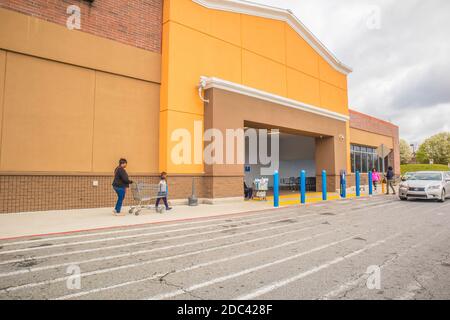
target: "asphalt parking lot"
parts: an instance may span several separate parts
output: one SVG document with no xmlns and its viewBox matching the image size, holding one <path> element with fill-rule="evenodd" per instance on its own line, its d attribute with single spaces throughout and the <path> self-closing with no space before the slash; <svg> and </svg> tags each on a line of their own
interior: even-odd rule
<svg viewBox="0 0 450 320">
<path fill-rule="evenodd" d="M 48 237 L 16 239 L 0 243 L 0 299 L 450 299 L 450 201 L 444 203 L 417 201 L 402 202 L 395 197 L 377 196 L 378 197 L 339 201 L 250 213 L 228 217 L 78 233 Z"/>
</svg>

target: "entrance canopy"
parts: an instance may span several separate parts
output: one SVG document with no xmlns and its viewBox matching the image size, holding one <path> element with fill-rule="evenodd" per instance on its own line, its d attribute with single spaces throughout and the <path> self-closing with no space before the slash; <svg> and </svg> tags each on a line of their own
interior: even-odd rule
<svg viewBox="0 0 450 320">
<path fill-rule="evenodd" d="M 297 143 L 299 149 L 307 150 L 308 141 L 313 147 L 308 151 L 311 155 L 313 149 L 314 157 L 310 156 L 314 161 L 314 175 L 321 177 L 322 170 L 326 170 L 329 176 L 328 183 L 328 188 L 332 191 L 336 190 L 339 173 L 347 168 L 347 159 L 348 149 L 346 141 L 346 128 L 347 122 L 343 119 L 327 113 L 319 114 L 321 110 L 308 111 L 284 104 L 258 97 L 255 90 L 252 96 L 229 90 L 211 87 L 205 91 L 205 97 L 208 102 L 205 103 L 205 130 L 214 128 L 222 131 L 225 136 L 226 129 L 241 129 L 247 127 L 279 130 L 286 139 L 290 136 L 301 136 L 310 138 L 302 142 L 293 140 L 293 149 Z M 205 166 L 205 173 L 214 176 L 234 176 L 239 175 L 243 177 L 245 169 L 242 164 L 215 164 Z"/>
</svg>

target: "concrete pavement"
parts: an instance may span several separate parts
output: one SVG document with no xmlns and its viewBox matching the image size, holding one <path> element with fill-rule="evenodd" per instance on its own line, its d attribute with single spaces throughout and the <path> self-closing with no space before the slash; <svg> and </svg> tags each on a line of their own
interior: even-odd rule
<svg viewBox="0 0 450 320">
<path fill-rule="evenodd" d="M 403 202 L 394 197 L 375 197 L 322 203 L 315 205 L 249 213 L 237 216 L 95 231 L 47 237 L 27 238 L 0 242 L 0 298 L 5 299 L 349 299 L 450 299 L 450 201 L 444 204 L 418 201 Z M 379 273 L 380 288 L 368 288 L 367 283 L 377 279 Z"/>
<path fill-rule="evenodd" d="M 66 210 L 39 212 L 29 212 L 0 215 L 0 240 L 17 237 L 56 234 L 78 231 L 84 231 L 116 227 L 137 226 L 145 224 L 156 224 L 177 221 L 237 214 L 268 209 L 273 209 L 273 198 L 268 197 L 268 201 L 247 201 L 232 199 L 214 204 L 201 204 L 197 207 L 190 207 L 186 205 L 175 205 L 172 211 L 160 215 L 153 210 L 142 210 L 141 216 L 128 215 L 121 217 L 113 217 L 111 208 L 105 208 Z M 280 206 L 290 206 L 300 204 L 298 191 L 280 196 Z M 321 193 L 309 193 L 307 199 L 308 203 L 316 203 L 322 201 Z M 335 193 L 329 193 L 329 201 L 340 200 L 339 195 Z M 123 212 L 127 212 L 130 207 L 124 207 Z M 349 193 L 348 198 L 356 196 Z"/>
<path fill-rule="evenodd" d="M 137 226 L 147 224 L 154 224 L 226 215 L 233 215 L 258 210 L 272 208 L 271 202 L 248 202 L 240 201 L 238 202 L 223 203 L 211 205 L 207 204 L 201 204 L 197 207 L 191 207 L 184 205 L 175 206 L 172 211 L 161 214 L 155 212 L 155 210 L 143 210 L 139 216 L 132 215 L 120 216 L 113 216 L 111 208 L 79 209 L 75 210 L 64 210 L 40 212 L 33 212 L 17 213 L 0 215 L 0 239 L 38 235 L 44 235 L 110 228 L 114 227 L 118 228 L 130 226 Z M 129 208 L 125 207 L 122 212 L 127 212 Z"/>
</svg>

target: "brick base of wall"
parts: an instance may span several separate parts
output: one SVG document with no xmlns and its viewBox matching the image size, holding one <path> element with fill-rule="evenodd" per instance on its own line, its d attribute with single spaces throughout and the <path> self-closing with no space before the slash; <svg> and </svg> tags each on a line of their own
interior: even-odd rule
<svg viewBox="0 0 450 320">
<path fill-rule="evenodd" d="M 335 192 L 338 188 L 339 190 L 339 176 L 331 175 L 333 176 L 328 175 L 330 176 L 327 176 L 327 191 L 330 192 Z M 321 192 L 322 188 L 322 177 L 321 175 L 316 177 L 316 190 L 319 192 Z"/>
<path fill-rule="evenodd" d="M 80 176 L 44 175 L 40 176 L 22 175 L 0 175 L 0 214 L 8 213 L 91 208 L 113 207 L 116 200 L 116 195 L 111 186 L 112 176 Z M 238 197 L 243 197 L 243 176 L 190 176 L 169 176 L 169 199 L 186 199 L 192 194 L 192 180 L 195 184 L 196 196 L 201 199 L 214 199 Z M 329 192 L 334 192 L 339 189 L 339 176 L 327 176 L 327 188 Z M 159 182 L 159 176 L 132 176 L 133 181 L 155 184 Z M 355 186 L 355 174 L 347 175 L 347 187 Z M 128 191 L 124 205 L 133 205 L 132 193 Z M 322 187 L 322 177 L 317 175 L 317 190 L 320 191 Z M 361 185 L 368 184 L 367 174 L 361 174 Z M 98 187 L 93 186 L 93 181 L 98 181 Z"/>
<path fill-rule="evenodd" d="M 1 175 L 0 180 L 0 213 L 30 212 L 39 211 L 110 207 L 114 206 L 116 199 L 116 195 L 111 186 L 113 176 L 58 176 L 44 175 L 40 176 L 22 175 Z M 213 199 L 243 196 L 243 177 L 236 176 L 230 177 L 194 176 L 171 176 L 168 181 L 169 185 L 169 199 L 186 199 L 192 194 L 192 182 L 194 180 L 197 198 Z M 155 184 L 159 182 L 159 176 L 132 176 L 133 181 Z M 131 205 L 133 201 L 131 193 L 127 192 L 124 205 Z M 98 181 L 98 187 L 93 186 L 93 181 Z"/>
<path fill-rule="evenodd" d="M 332 176 L 327 176 L 327 191 L 330 192 L 335 192 L 339 190 L 340 188 L 340 176 L 336 176 L 334 175 Z M 355 187 L 356 183 L 356 179 L 355 174 L 348 174 L 346 183 L 347 183 L 347 188 Z M 322 176 L 317 176 L 316 179 L 316 190 L 321 193 L 322 187 Z M 361 185 L 367 185 L 368 183 L 368 175 L 366 174 L 361 174 Z"/>
</svg>

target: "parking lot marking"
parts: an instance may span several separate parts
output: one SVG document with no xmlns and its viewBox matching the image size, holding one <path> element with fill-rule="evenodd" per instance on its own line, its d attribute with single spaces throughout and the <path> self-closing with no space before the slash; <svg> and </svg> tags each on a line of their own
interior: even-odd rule
<svg viewBox="0 0 450 320">
<path fill-rule="evenodd" d="M 268 228 L 253 230 L 248 232 L 223 236 L 209 239 L 205 239 L 197 240 L 192 242 L 184 243 L 162 247 L 160 247 L 121 254 L 117 255 L 99 257 L 75 262 L 67 262 L 60 264 L 45 266 L 13 271 L 0 274 L 0 277 L 6 277 L 35 272 L 64 267 L 71 265 L 77 265 L 95 262 L 105 261 L 119 258 L 128 257 L 159 251 L 167 250 L 175 248 L 185 247 L 197 244 L 232 238 L 234 238 L 237 236 L 258 233 L 275 230 L 287 227 L 285 225 L 281 225 Z M 312 222 L 324 220 L 323 218 L 318 218 L 306 221 L 300 222 L 295 223 L 295 225 L 303 225 L 307 223 Z M 315 226 L 308 227 L 308 229 L 318 226 L 319 225 L 313 225 Z"/>
<path fill-rule="evenodd" d="M 354 240 L 354 238 L 361 235 L 355 234 L 355 235 L 341 240 L 329 243 L 294 255 L 264 264 L 256 266 L 251 268 L 245 269 L 235 273 L 230 274 L 197 284 L 191 286 L 182 290 L 177 290 L 170 292 L 162 294 L 156 295 L 147 299 L 148 300 L 161 300 L 175 297 L 176 296 L 184 294 L 184 293 L 193 291 L 222 282 L 245 275 L 266 268 L 270 267 L 287 262 L 312 253 L 337 245 L 346 241 Z"/>
<path fill-rule="evenodd" d="M 195 227 L 183 228 L 172 230 L 137 234 L 131 235 L 97 239 L 91 240 L 68 243 L 56 244 L 52 244 L 47 246 L 33 247 L 24 248 L 16 249 L 5 251 L 0 251 L 0 254 L 8 254 L 29 251 L 33 251 L 49 249 L 65 247 L 70 246 L 77 246 L 81 245 L 97 243 L 102 242 L 113 241 L 138 238 L 170 233 L 196 230 L 209 228 L 214 227 L 220 227 L 224 226 L 235 225 L 237 222 L 228 222 L 220 224 Z M 256 218 L 249 219 L 243 222 L 264 220 L 268 218 L 265 217 L 254 217 Z M 197 232 L 192 235 L 196 235 L 209 234 L 207 233 L 197 233 Z M 288 219 L 291 215 L 285 217 L 281 217 L 281 219 Z M 160 239 L 153 241 L 158 241 L 162 239 Z M 280 217 L 277 218 L 280 219 Z"/>
<path fill-rule="evenodd" d="M 253 227 L 268 224 L 284 221 L 286 218 L 277 220 L 264 222 L 256 224 L 240 226 L 228 229 L 209 231 L 211 232 L 195 233 L 173 237 L 169 237 L 145 241 L 128 243 L 104 247 L 98 247 L 87 249 L 68 252 L 64 252 L 34 257 L 31 259 L 35 260 L 39 260 L 76 254 L 97 252 L 99 251 L 108 250 L 153 243 L 157 241 L 159 242 L 186 238 L 195 236 L 219 233 L 223 232 L 225 230 L 234 230 Z M 49 269 L 47 265 L 46 267 L 39 267 L 15 271 L 17 274 L 25 273 Z M 6 264 L 15 263 L 19 261 L 27 261 L 27 259 L 16 259 L 2 262 L 1 264 Z M 305 223 L 319 221 L 321 218 L 313 218 L 300 223 Z M 143 250 L 134 252 L 132 253 L 134 254 L 146 253 L 154 251 Z M 16 274 L 10 274 L 0 273 L 0 277 L 10 276 Z M 205 242 L 210 240 L 212 241 L 216 239 L 224 239 L 221 237 L 217 238 L 213 238 L 206 240 L 202 240 Z M 194 244 L 201 243 L 202 241 L 195 241 L 190 243 Z M 131 254 L 118 255 L 121 257 L 129 256 Z M 71 263 L 67 263 L 63 265 L 58 265 L 58 267 L 72 264 Z M 97 258 L 89 260 L 89 262 L 96 261 Z M 172 246 L 162 247 L 165 248 L 172 248 Z M 252 231 L 253 232 L 260 232 L 260 230 Z M 78 264 L 84 262 L 76 262 Z M 267 230 L 266 228 L 261 230 Z M 240 234 L 246 234 L 245 232 Z"/>
<path fill-rule="evenodd" d="M 369 276 L 369 275 L 365 273 L 355 279 L 350 280 L 327 293 L 322 296 L 319 300 L 325 300 L 332 299 L 352 289 L 357 287 L 365 282 Z M 426 238 L 424 241 L 421 241 L 410 247 L 400 253 L 392 255 L 390 258 L 380 265 L 381 270 L 391 265 L 400 258 L 404 256 L 410 252 L 410 251 L 418 248 L 447 232 L 448 231 L 441 231 L 436 234 Z"/>
<path fill-rule="evenodd" d="M 335 230 L 332 230 L 315 235 L 299 239 L 298 240 L 285 242 L 281 244 L 252 251 L 220 259 L 210 261 L 174 271 L 169 274 L 173 274 L 190 271 L 215 264 L 227 262 L 241 258 L 276 249 L 303 242 L 310 240 L 335 232 Z M 98 288 L 91 290 L 60 297 L 55 300 L 64 300 L 71 299 L 82 296 L 107 290 L 115 289 L 121 287 L 139 283 L 156 279 L 167 274 L 158 274 L 147 278 L 130 281 L 118 284 L 108 287 Z M 239 245 L 246 244 L 254 242 L 254 238 L 253 240 L 238 243 L 233 245 Z M 184 257 L 188 255 L 179 255 L 177 258 Z M 273 236 L 268 237 L 263 237 L 266 239 L 273 238 Z M 231 247 L 231 245 L 223 246 L 221 249 L 225 247 Z M 212 250 L 203 250 L 203 252 L 210 251 Z M 293 230 L 298 232 L 301 230 Z"/>
<path fill-rule="evenodd" d="M 106 250 L 129 247 L 139 245 L 151 243 L 155 241 L 159 241 L 159 239 L 155 239 L 151 240 L 138 242 L 134 242 L 118 245 L 97 247 L 89 249 L 78 250 L 74 251 L 57 253 L 39 256 L 35 256 L 28 258 L 24 257 L 17 259 L 7 260 L 0 262 L 0 265 L 2 265 L 21 262 L 25 262 L 31 259 L 38 260 L 59 257 L 69 255 L 88 253 L 96 252 Z M 351 213 L 353 214 L 358 211 L 363 211 L 363 209 L 357 209 L 359 210 L 349 211 L 336 215 L 341 217 Z M 302 215 L 297 218 L 309 217 L 318 215 L 317 213 L 309 215 Z M 218 231 L 203 233 L 204 234 L 208 234 L 217 233 L 223 231 L 222 229 Z M 201 235 L 198 233 L 193 234 L 185 235 L 183 236 L 187 237 L 193 235 Z M 266 223 L 256 224 L 250 225 L 247 227 L 261 225 Z M 24 269 L 26 270 L 22 270 L 22 273 L 27 273 L 29 269 Z M 404 203 L 400 203 L 397 207 L 402 207 Z M 315 219 L 307 220 L 308 221 L 315 221 Z M 163 238 L 163 241 L 169 239 L 167 238 Z M 372 207 L 369 209 L 373 209 L 376 207 Z M 175 239 L 172 236 L 171 240 Z M 267 223 L 272 223 L 271 221 Z M 2 277 L 1 273 L 0 277 Z"/>
<path fill-rule="evenodd" d="M 206 224 L 212 226 L 217 226 L 217 221 L 226 221 L 234 218 L 233 222 L 239 222 L 252 221 L 251 217 L 256 216 L 256 220 L 264 216 L 275 215 L 280 215 L 280 211 L 268 210 L 264 211 L 254 211 L 243 216 L 243 214 L 232 214 L 214 218 L 204 219 L 201 221 L 196 221 L 176 223 L 168 223 L 164 225 L 146 227 L 142 228 L 122 227 L 126 230 L 123 229 L 101 232 L 90 233 L 56 237 L 49 237 L 37 239 L 23 240 L 25 241 L 7 242 L 1 243 L 0 246 L 4 248 L 9 246 L 27 244 L 32 244 L 42 242 L 65 240 L 97 236 L 101 236 L 115 234 L 127 233 L 139 231 L 163 229 L 183 225 L 182 226 L 200 224 Z M 375 204 L 387 205 L 385 201 L 378 201 Z M 307 213 L 299 216 L 307 216 L 317 214 L 313 212 L 314 213 Z M 281 211 L 288 211 L 290 208 L 285 208 Z M 175 230 L 168 229 L 167 232 L 172 232 Z M 285 213 L 290 215 L 299 213 L 294 213 Z M 238 216 L 238 220 L 237 218 L 232 216 Z M 359 208 L 363 210 L 363 207 Z"/>
<path fill-rule="evenodd" d="M 263 295 L 294 282 L 334 265 L 356 256 L 370 249 L 383 244 L 392 239 L 401 235 L 401 233 L 398 233 L 384 239 L 371 244 L 367 245 L 361 249 L 352 252 L 342 257 L 339 257 L 301 273 L 295 276 L 282 280 L 274 282 L 271 284 L 260 288 L 249 293 L 236 298 L 235 300 L 248 300 L 257 298 Z"/>
</svg>

